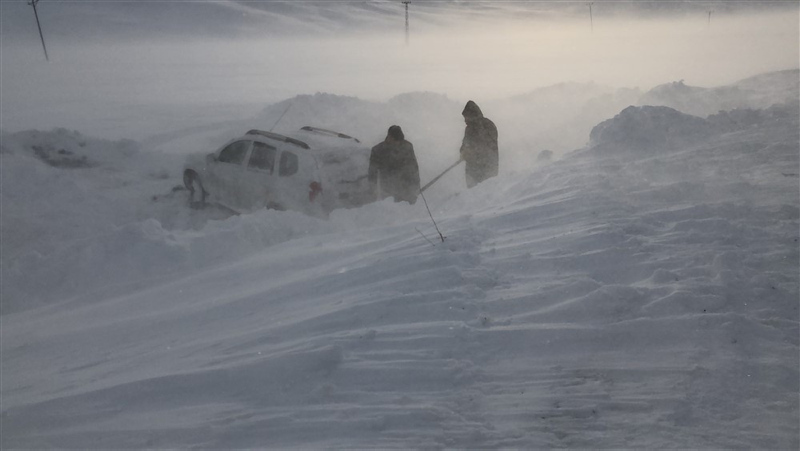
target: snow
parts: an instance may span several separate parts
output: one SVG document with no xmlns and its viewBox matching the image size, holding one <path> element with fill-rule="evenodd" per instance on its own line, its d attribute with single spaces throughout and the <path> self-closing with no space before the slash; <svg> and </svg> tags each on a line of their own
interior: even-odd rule
<svg viewBox="0 0 800 451">
<path fill-rule="evenodd" d="M 432 216 L 445 239 L 441 240 L 423 201 L 413 205 L 386 200 L 355 209 L 334 211 L 328 220 L 268 209 L 235 217 L 220 209 L 191 210 L 180 187 L 180 166 L 188 149 L 212 148 L 255 123 L 272 123 L 287 107 L 282 101 L 255 118 L 141 141 L 100 139 L 63 129 L 2 133 L 2 448 L 555 448 L 798 448 L 800 221 L 797 72 L 792 72 L 782 98 L 773 75 L 746 84 L 773 93 L 776 105 L 746 104 L 702 118 L 661 105 L 630 106 L 596 122 L 589 143 L 547 164 L 532 163 L 539 150 L 523 147 L 529 136 L 501 118 L 514 116 L 500 101 L 485 109 L 507 143 L 501 175 L 470 190 L 463 189 L 463 169 L 456 168 L 426 193 Z M 434 93 L 413 93 L 382 103 L 324 94 L 296 98 L 281 127 L 315 125 L 358 136 L 367 145 L 383 137 L 383 122 L 400 123 L 416 147 L 425 182 L 452 161 L 459 144 L 458 102 Z M 450 108 L 453 120 L 432 131 L 430 122 Z M 587 102 L 609 93 L 590 88 Z M 559 115 L 586 119 L 576 108 Z M 518 97 L 513 108 L 525 112 Z"/>
</svg>

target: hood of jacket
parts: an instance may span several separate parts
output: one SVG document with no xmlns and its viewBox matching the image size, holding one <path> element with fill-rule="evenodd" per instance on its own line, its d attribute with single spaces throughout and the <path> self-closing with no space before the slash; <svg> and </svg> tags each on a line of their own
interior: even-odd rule
<svg viewBox="0 0 800 451">
<path fill-rule="evenodd" d="M 482 118 L 483 116 L 482 112 L 478 105 L 473 101 L 469 100 L 466 105 L 462 112 L 462 116 L 466 118 Z"/>
</svg>

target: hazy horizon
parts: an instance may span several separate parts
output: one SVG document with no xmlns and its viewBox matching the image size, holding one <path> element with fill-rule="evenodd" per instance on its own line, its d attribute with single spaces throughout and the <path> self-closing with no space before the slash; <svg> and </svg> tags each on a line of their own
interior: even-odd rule
<svg viewBox="0 0 800 451">
<path fill-rule="evenodd" d="M 352 3 L 303 2 L 291 6 L 287 3 L 155 3 L 148 7 L 127 2 L 100 2 L 94 10 L 88 2 L 38 4 L 50 61 L 45 63 L 31 8 L 23 2 L 3 2 L 1 129 L 89 126 L 110 115 L 131 114 L 130 107 L 190 107 L 196 105 L 242 105 L 241 114 L 296 95 L 323 92 L 381 102 L 402 93 L 423 91 L 444 94 L 456 100 L 490 100 L 504 98 L 565 82 L 595 83 L 614 87 L 648 89 L 661 84 L 682 80 L 692 86 L 717 87 L 765 72 L 800 68 L 800 34 L 796 7 L 780 1 L 764 4 L 781 6 L 750 13 L 718 12 L 710 18 L 696 5 L 688 5 L 684 11 L 670 4 L 669 14 L 659 14 L 654 1 L 647 16 L 607 12 L 611 4 L 596 4 L 593 18 L 562 5 L 549 16 L 547 9 L 534 10 L 519 2 L 469 2 L 471 7 L 462 14 L 444 14 L 445 3 L 412 8 L 410 41 L 406 44 L 402 14 L 392 2 L 372 2 L 356 9 Z M 97 17 L 82 17 L 82 23 L 92 24 L 93 29 L 76 28 L 72 39 L 66 26 L 52 17 L 53 10 L 74 4 L 75 12 L 93 10 Z M 192 13 L 171 28 L 155 31 L 166 19 L 148 24 L 133 37 L 123 38 L 160 8 Z M 259 19 L 277 25 L 276 30 L 302 30 L 314 25 L 325 33 L 289 33 L 285 35 L 242 31 Z M 238 32 L 225 37 L 214 31 L 227 24 Z M 345 26 L 372 20 L 384 28 Z M 127 19 L 127 31 L 114 30 Z M 188 31 L 182 27 L 194 20 L 198 23 Z M 8 38 L 20 27 L 28 30 Z M 8 29 L 13 16 L 18 24 Z M 95 35 L 95 41 L 80 38 Z"/>
</svg>

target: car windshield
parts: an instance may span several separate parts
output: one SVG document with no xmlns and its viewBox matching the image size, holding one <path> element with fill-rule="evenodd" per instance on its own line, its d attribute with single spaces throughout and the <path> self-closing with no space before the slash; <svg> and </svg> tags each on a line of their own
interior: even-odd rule
<svg viewBox="0 0 800 451">
<path fill-rule="evenodd" d="M 220 153 L 218 159 L 219 162 L 235 164 L 241 164 L 244 160 L 250 141 L 237 141 L 224 148 Z"/>
</svg>

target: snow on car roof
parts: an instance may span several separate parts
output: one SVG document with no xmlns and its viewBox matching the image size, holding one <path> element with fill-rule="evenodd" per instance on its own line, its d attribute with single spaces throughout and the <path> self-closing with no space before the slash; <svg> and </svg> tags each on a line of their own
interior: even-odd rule
<svg viewBox="0 0 800 451">
<path fill-rule="evenodd" d="M 257 135 L 262 136 L 278 141 L 292 144 L 305 149 L 310 149 L 310 146 L 306 143 L 300 140 L 271 132 L 254 129 L 247 131 L 246 135 Z"/>
<path fill-rule="evenodd" d="M 296 132 L 290 134 L 295 136 L 288 136 L 277 133 L 255 129 L 249 130 L 245 135 L 256 135 L 280 142 L 288 143 L 301 148 L 324 152 L 345 148 L 350 149 L 361 149 L 365 147 L 358 139 L 346 134 L 322 128 L 310 126 L 304 126 Z"/>
<path fill-rule="evenodd" d="M 361 141 L 349 135 L 335 131 L 325 129 L 311 126 L 305 126 L 290 135 L 309 144 L 314 151 L 323 152 L 339 151 L 343 149 L 363 151 L 366 147 Z"/>
<path fill-rule="evenodd" d="M 328 136 L 350 140 L 360 143 L 361 141 L 353 137 L 343 133 L 338 132 L 317 127 L 309 126 L 304 126 L 299 130 L 311 132 L 316 134 L 324 136 Z"/>
</svg>

